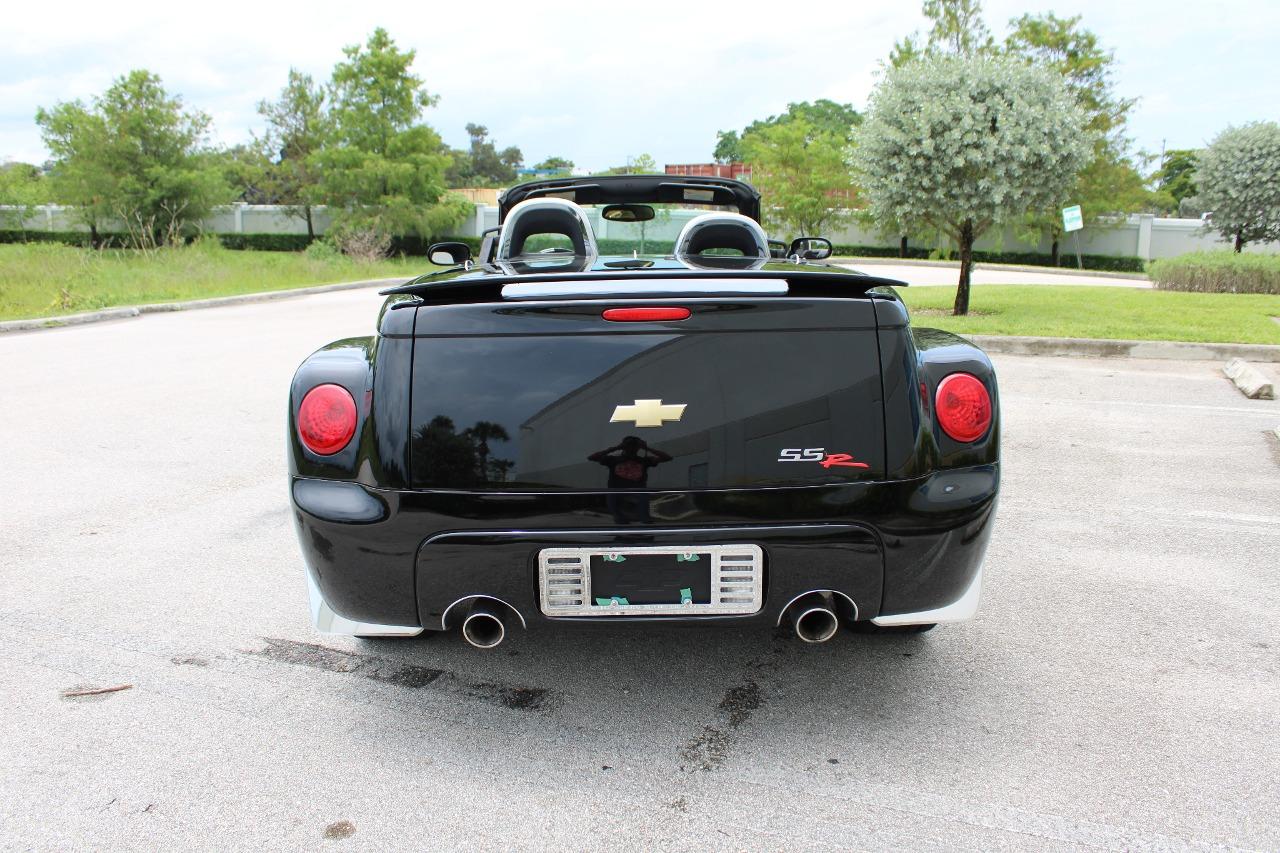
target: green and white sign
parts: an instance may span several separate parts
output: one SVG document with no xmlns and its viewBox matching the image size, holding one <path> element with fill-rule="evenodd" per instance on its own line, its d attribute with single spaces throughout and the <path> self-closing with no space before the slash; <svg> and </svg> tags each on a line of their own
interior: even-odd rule
<svg viewBox="0 0 1280 853">
<path fill-rule="evenodd" d="M 1082 212 L 1080 205 L 1068 206 L 1062 210 L 1063 225 L 1066 232 L 1071 232 L 1079 230 L 1083 228 Z"/>
</svg>

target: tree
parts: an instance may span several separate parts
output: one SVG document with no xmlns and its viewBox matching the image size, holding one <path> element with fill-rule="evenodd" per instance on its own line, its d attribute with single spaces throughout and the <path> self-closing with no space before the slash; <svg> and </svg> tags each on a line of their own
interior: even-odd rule
<svg viewBox="0 0 1280 853">
<path fill-rule="evenodd" d="M 982 18 L 982 8 L 980 0 L 924 0 L 922 13 L 932 21 L 926 51 L 931 52 L 941 52 L 966 57 L 994 51 L 994 42 Z"/>
<path fill-rule="evenodd" d="M 798 120 L 806 121 L 816 131 L 831 133 L 848 141 L 852 140 L 853 130 L 863 119 L 851 104 L 842 104 L 826 99 L 819 99 L 811 103 L 807 101 L 788 103 L 786 112 L 752 122 L 744 128 L 740 136 L 737 131 L 718 131 L 714 159 L 719 163 L 742 162 L 747 158 L 743 143 L 747 135 L 778 125 Z"/>
<path fill-rule="evenodd" d="M 308 236 L 314 239 L 315 231 L 312 208 L 320 196 L 321 176 L 315 166 L 315 154 L 322 149 L 330 130 L 325 106 L 325 91 L 308 75 L 290 68 L 287 82 L 276 101 L 260 100 L 257 110 L 267 121 L 267 130 L 263 141 L 272 165 L 265 173 L 264 194 L 272 199 L 271 203 L 286 205 L 290 214 L 306 221 Z"/>
<path fill-rule="evenodd" d="M 328 205 L 334 221 L 334 233 L 339 242 L 349 239 L 368 247 L 371 255 L 388 246 L 393 235 L 410 234 L 428 237 L 455 227 L 472 207 L 461 197 L 445 194 L 444 174 L 449 159 L 436 132 L 420 121 L 423 111 L 436 102 L 410 68 L 416 52 L 399 50 L 385 29 L 377 28 L 364 44 L 343 48 L 347 60 L 335 66 L 329 91 L 331 129 L 322 148 L 308 159 L 321 176 L 317 196 Z"/>
<path fill-rule="evenodd" d="M 717 141 L 712 155 L 716 163 L 727 164 L 735 162 L 742 162 L 743 158 L 741 147 L 741 141 L 737 131 L 717 131 Z"/>
<path fill-rule="evenodd" d="M 551 156 L 534 165 L 534 168 L 541 171 L 548 170 L 558 174 L 570 175 L 575 165 L 573 161 L 557 156 Z"/>
<path fill-rule="evenodd" d="M 601 175 L 616 175 L 649 174 L 657 172 L 657 165 L 655 159 L 649 153 L 643 153 L 634 157 L 628 157 L 626 165 L 611 167 L 603 172 L 595 173 Z"/>
<path fill-rule="evenodd" d="M 523 162 L 523 155 L 519 147 L 511 146 L 499 151 L 493 141 L 489 139 L 487 127 L 469 122 L 465 127 L 470 139 L 468 150 L 451 149 L 449 153 L 452 161 L 445 176 L 450 187 L 493 186 L 509 185 L 515 180 L 518 169 Z"/>
<path fill-rule="evenodd" d="M 1227 239 L 1231 239 L 1238 254 L 1248 242 L 1267 242 L 1280 240 L 1280 124 L 1273 122 L 1253 122 L 1237 127 L 1229 127 L 1218 135 L 1200 155 L 1200 164 L 1195 174 L 1203 204 L 1211 213 L 1211 227 Z"/>
<path fill-rule="evenodd" d="M 1165 154 L 1161 168 L 1155 175 L 1159 191 L 1166 193 L 1172 198 L 1176 209 L 1184 199 L 1192 198 L 1199 193 L 1195 175 L 1199 165 L 1200 149 L 1172 149 Z"/>
<path fill-rule="evenodd" d="M 761 128 L 746 135 L 743 140 L 744 153 L 752 168 L 752 180 L 768 202 L 763 212 L 766 224 L 782 233 L 794 236 L 819 236 L 826 226 L 849 218 L 843 209 L 847 204 L 839 195 L 848 192 L 852 183 L 848 166 L 845 161 L 846 139 L 834 132 L 817 128 L 805 119 L 797 118 Z"/>
<path fill-rule="evenodd" d="M 1033 231 L 1049 235 L 1052 241 L 1051 255 L 1056 264 L 1062 230 L 1059 209 L 1069 203 L 1079 204 L 1088 223 L 1109 215 L 1127 213 L 1151 205 L 1153 198 L 1144 186 L 1146 182 L 1130 156 L 1130 143 L 1124 132 L 1127 117 L 1137 100 L 1121 98 L 1115 93 L 1112 77 L 1114 53 L 1102 47 L 1096 34 L 1080 26 L 1081 16 L 1061 18 L 1049 13 L 1041 15 L 1025 15 L 1010 21 L 1011 31 L 1004 42 L 1007 53 L 1058 72 L 1086 118 L 1085 128 L 1093 137 L 1093 157 L 1062 197 L 1043 210 L 1030 212 L 1027 223 Z"/>
<path fill-rule="evenodd" d="M 24 223 L 32 215 L 34 206 L 48 203 L 52 200 L 50 182 L 37 166 L 19 162 L 7 162 L 0 165 L 0 205 L 13 209 L 0 212 L 0 227 L 24 230 Z"/>
<path fill-rule="evenodd" d="M 1058 74 L 1005 57 L 934 55 L 888 70 L 873 94 L 867 119 L 861 126 L 853 156 L 875 219 L 912 228 L 928 225 L 953 238 L 959 247 L 961 266 L 954 311 L 962 315 L 968 312 L 973 242 L 994 224 L 1009 222 L 1057 200 L 1090 156 L 1089 139 L 1083 128 L 1085 118 Z"/>
<path fill-rule="evenodd" d="M 145 248 L 175 241 L 208 214 L 213 205 L 227 199 L 228 191 L 206 141 L 211 120 L 202 112 L 184 110 L 180 97 L 167 94 L 158 75 L 137 69 L 120 78 L 88 107 L 78 101 L 38 110 L 36 118 L 46 145 L 54 156 L 54 185 L 62 201 L 78 206 L 79 217 L 89 225 L 96 245 L 98 226 L 106 217 L 122 221 L 136 247 Z"/>
<path fill-rule="evenodd" d="M 275 189 L 274 165 L 270 160 L 264 145 L 256 141 L 232 146 L 216 153 L 215 160 L 231 193 L 231 200 L 252 204 L 279 204 Z"/>
</svg>

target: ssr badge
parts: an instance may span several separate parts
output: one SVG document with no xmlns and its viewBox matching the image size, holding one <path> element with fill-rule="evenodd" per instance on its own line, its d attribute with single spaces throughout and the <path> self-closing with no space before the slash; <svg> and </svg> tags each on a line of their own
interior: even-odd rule
<svg viewBox="0 0 1280 853">
<path fill-rule="evenodd" d="M 863 469 L 869 469 L 869 464 L 854 459 L 851 455 L 844 453 L 829 453 L 823 448 L 787 448 L 781 450 L 777 462 L 816 462 L 826 469 L 834 467 L 845 467 Z"/>
</svg>

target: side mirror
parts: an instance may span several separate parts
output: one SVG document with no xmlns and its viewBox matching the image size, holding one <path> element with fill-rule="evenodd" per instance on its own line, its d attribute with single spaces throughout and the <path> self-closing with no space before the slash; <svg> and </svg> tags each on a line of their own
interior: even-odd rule
<svg viewBox="0 0 1280 853">
<path fill-rule="evenodd" d="M 799 237 L 792 242 L 788 252 L 788 256 L 805 260 L 822 260 L 830 257 L 833 251 L 833 247 L 829 239 L 818 237 Z"/>
<path fill-rule="evenodd" d="M 605 220 L 613 222 L 640 222 L 649 221 L 655 218 L 655 211 L 651 206 L 638 204 L 616 204 L 607 206 L 602 210 L 601 215 Z"/>
<path fill-rule="evenodd" d="M 779 259 L 785 259 L 788 255 L 788 244 L 783 241 L 771 239 L 767 241 L 770 255 L 770 258 Z"/>
<path fill-rule="evenodd" d="M 466 243 L 458 242 L 444 242 L 431 245 L 428 250 L 428 257 L 431 263 L 442 266 L 455 265 L 462 265 L 471 260 L 472 256 L 470 248 Z"/>
</svg>

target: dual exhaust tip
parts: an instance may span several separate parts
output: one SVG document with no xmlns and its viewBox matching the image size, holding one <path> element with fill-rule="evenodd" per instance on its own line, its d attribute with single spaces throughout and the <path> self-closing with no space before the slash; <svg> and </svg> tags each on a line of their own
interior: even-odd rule
<svg viewBox="0 0 1280 853">
<path fill-rule="evenodd" d="M 830 593 L 816 592 L 800 598 L 790 604 L 785 613 L 798 637 L 806 643 L 819 644 L 829 641 L 837 634 L 840 624 L 840 617 L 837 611 L 838 606 Z M 508 616 L 503 605 L 492 599 L 477 598 L 468 611 L 461 625 L 461 633 L 466 642 L 478 649 L 494 649 L 506 639 Z"/>
</svg>

